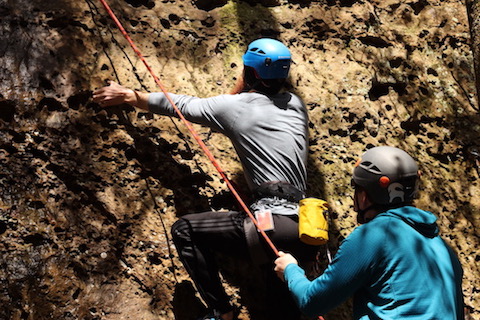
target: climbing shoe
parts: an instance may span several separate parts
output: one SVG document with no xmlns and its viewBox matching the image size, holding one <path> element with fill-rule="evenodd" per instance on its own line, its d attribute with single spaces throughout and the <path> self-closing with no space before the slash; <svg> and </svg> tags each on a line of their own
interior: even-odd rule
<svg viewBox="0 0 480 320">
<path fill-rule="evenodd" d="M 222 320 L 221 317 L 214 314 L 208 314 L 204 316 L 197 319 L 198 320 Z"/>
<path fill-rule="evenodd" d="M 218 312 L 211 312 L 206 315 L 197 319 L 198 320 L 223 320 Z M 234 320 L 238 320 L 239 310 L 238 311 L 235 307 L 233 311 L 234 313 L 233 318 Z"/>
<path fill-rule="evenodd" d="M 201 318 L 198 319 L 200 320 L 221 320 L 221 318 L 217 316 L 211 315 L 207 315 Z"/>
</svg>

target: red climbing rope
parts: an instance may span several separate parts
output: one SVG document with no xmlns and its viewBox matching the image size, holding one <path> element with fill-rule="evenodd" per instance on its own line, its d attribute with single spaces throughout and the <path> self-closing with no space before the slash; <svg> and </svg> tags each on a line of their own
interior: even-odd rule
<svg viewBox="0 0 480 320">
<path fill-rule="evenodd" d="M 161 82 L 147 62 L 142 54 L 130 37 L 105 0 L 99 0 L 115 23 L 130 45 L 154 79 L 158 86 L 165 95 L 167 99 L 174 109 L 177 114 L 199 145 L 223 179 L 232 193 L 235 197 L 242 208 L 253 222 L 267 243 L 278 257 L 279 256 L 279 252 L 273 243 L 264 231 L 260 229 L 259 224 L 228 178 L 222 169 L 219 164 L 191 124 L 184 116 L 180 110 L 173 101 Z"/>
</svg>

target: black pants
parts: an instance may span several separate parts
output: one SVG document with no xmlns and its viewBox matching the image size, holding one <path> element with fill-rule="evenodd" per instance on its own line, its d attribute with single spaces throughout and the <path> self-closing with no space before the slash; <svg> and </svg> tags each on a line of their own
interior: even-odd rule
<svg viewBox="0 0 480 320">
<path fill-rule="evenodd" d="M 244 213 L 231 211 L 233 212 L 207 212 L 182 216 L 172 227 L 172 236 L 180 258 L 202 297 L 209 307 L 221 313 L 229 312 L 232 308 L 229 302 L 229 298 L 222 286 L 214 254 L 217 252 L 236 257 L 246 261 L 250 261 L 250 255 L 244 231 L 244 219 L 249 219 Z M 294 217 L 274 215 L 275 230 L 267 232 L 268 236 L 279 250 L 290 252 L 299 259 L 300 263 L 314 260 L 317 251 L 317 247 L 304 244 L 298 239 L 298 223 Z M 263 268 L 265 284 L 271 293 L 266 295 L 268 299 L 276 300 L 267 303 L 272 303 L 276 307 L 281 306 L 282 308 L 274 308 L 280 315 L 271 314 L 271 319 L 298 319 L 300 314 L 293 301 L 285 284 L 280 281 L 273 271 L 273 262 L 275 255 L 265 242 L 265 249 L 270 261 Z M 289 312 L 292 315 L 286 316 L 285 312 Z"/>
</svg>

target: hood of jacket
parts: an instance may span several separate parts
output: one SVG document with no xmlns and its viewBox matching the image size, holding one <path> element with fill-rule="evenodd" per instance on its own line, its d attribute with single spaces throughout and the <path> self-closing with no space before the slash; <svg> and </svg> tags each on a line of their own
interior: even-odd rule
<svg viewBox="0 0 480 320">
<path fill-rule="evenodd" d="M 402 220 L 413 228 L 418 232 L 426 237 L 431 238 L 436 237 L 439 233 L 439 229 L 436 222 L 437 218 L 433 213 L 426 211 L 410 206 L 403 207 L 392 209 L 378 215 L 379 216 L 388 216 L 398 218 Z"/>
</svg>

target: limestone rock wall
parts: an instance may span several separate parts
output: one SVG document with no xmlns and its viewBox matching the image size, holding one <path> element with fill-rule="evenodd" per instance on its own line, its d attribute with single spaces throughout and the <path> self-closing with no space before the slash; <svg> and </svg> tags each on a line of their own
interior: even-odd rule
<svg viewBox="0 0 480 320">
<path fill-rule="evenodd" d="M 0 315 L 0 319 L 190 319 L 200 308 L 170 240 L 169 228 L 178 216 L 189 212 L 236 207 L 230 193 L 179 121 L 144 113 L 126 106 L 103 109 L 91 101 L 90 92 L 112 80 L 138 90 L 155 91 L 156 85 L 98 1 L 41 0 L 0 0 L 0 53 Z M 393 0 L 375 1 L 336 0 L 188 1 L 162 0 L 109 0 L 111 6 L 168 90 L 205 97 L 229 92 L 242 70 L 241 56 L 247 43 L 261 36 L 282 39 L 293 52 L 291 89 L 305 100 L 310 113 L 309 195 L 326 198 L 332 207 L 331 250 L 356 227 L 349 178 L 354 161 L 368 147 L 386 144 L 403 148 L 420 162 L 423 175 L 419 206 L 437 213 L 444 238 L 458 253 L 465 271 L 463 286 L 469 319 L 479 319 L 479 234 L 480 220 L 479 153 L 480 123 L 474 85 L 468 26 L 464 2 L 456 0 Z M 232 180 L 242 188 L 242 171 L 229 142 L 217 133 L 195 125 Z M 243 304 L 241 319 L 252 319 L 256 306 L 233 286 L 228 288 L 237 303 Z M 326 315 L 325 319 L 351 319 L 348 302 Z"/>
</svg>

